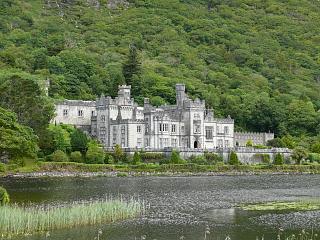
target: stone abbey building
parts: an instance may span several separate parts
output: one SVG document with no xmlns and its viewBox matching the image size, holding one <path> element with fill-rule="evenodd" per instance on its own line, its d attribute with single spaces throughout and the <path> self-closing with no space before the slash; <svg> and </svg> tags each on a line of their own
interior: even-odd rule
<svg viewBox="0 0 320 240">
<path fill-rule="evenodd" d="M 176 84 L 176 104 L 157 107 L 151 105 L 148 98 L 144 98 L 144 106 L 138 106 L 131 97 L 131 87 L 124 85 L 119 87 L 118 96 L 114 98 L 102 96 L 95 101 L 66 100 L 56 104 L 56 115 L 52 122 L 57 124 L 61 123 L 74 125 L 88 132 L 91 136 L 95 137 L 104 145 L 105 149 L 111 149 L 117 144 L 126 149 L 147 149 L 160 151 L 167 148 L 186 149 L 203 149 L 232 148 L 236 146 L 243 146 L 250 139 L 256 144 L 265 144 L 268 140 L 273 139 L 273 134 L 261 133 L 234 133 L 234 120 L 229 117 L 225 118 L 215 118 L 214 113 L 212 109 L 206 109 L 204 100 L 197 99 L 193 100 L 189 98 L 185 92 L 185 84 Z"/>
</svg>

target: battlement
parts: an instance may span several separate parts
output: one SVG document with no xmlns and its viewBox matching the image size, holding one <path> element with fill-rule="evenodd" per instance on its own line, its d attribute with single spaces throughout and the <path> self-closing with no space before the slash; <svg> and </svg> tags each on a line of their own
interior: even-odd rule
<svg viewBox="0 0 320 240">
<path fill-rule="evenodd" d="M 96 105 L 96 101 L 91 101 L 75 100 L 63 100 L 61 101 L 57 101 L 55 104 L 57 105 L 55 106 L 60 105 L 72 106 L 87 107 L 95 107 Z"/>
</svg>

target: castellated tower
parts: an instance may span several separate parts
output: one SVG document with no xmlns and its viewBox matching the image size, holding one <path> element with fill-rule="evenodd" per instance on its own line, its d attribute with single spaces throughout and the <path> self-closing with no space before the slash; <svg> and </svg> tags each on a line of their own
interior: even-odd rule
<svg viewBox="0 0 320 240">
<path fill-rule="evenodd" d="M 184 101 L 186 97 L 185 90 L 185 85 L 183 84 L 176 84 L 176 101 L 177 107 L 182 107 L 183 105 L 183 101 Z"/>
</svg>

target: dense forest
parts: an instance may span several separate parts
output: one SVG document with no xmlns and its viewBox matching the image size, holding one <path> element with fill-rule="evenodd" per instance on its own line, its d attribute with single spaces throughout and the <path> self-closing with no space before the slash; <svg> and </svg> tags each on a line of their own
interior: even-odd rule
<svg viewBox="0 0 320 240">
<path fill-rule="evenodd" d="M 272 143 L 276 146 L 303 147 L 314 152 L 320 151 L 320 2 L 316 0 L 299 0 L 285 1 L 263 0 L 72 0 L 0 0 L 0 107 L 0 118 L 8 119 L 29 135 L 35 134 L 38 140 L 45 139 L 49 121 L 53 114 L 52 102 L 56 99 L 93 99 L 102 94 L 114 96 L 118 85 L 124 83 L 131 84 L 136 101 L 141 104 L 144 97 L 149 97 L 154 105 L 175 102 L 174 84 L 185 83 L 190 96 L 205 99 L 208 107 L 214 108 L 216 116 L 230 116 L 235 119 L 237 130 L 262 131 L 273 131 L 278 138 Z M 44 95 L 44 87 L 50 81 L 49 98 Z M 33 129 L 33 133 L 29 133 L 23 126 Z M 0 140 L 4 141 L 5 137 L 1 132 Z"/>
</svg>

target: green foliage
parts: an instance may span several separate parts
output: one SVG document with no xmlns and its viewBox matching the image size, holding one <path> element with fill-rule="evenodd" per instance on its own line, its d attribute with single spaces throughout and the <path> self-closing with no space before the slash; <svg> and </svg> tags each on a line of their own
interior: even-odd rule
<svg viewBox="0 0 320 240">
<path fill-rule="evenodd" d="M 231 151 L 229 159 L 229 164 L 232 165 L 239 165 L 240 163 L 240 162 L 236 153 L 237 152 Z"/>
<path fill-rule="evenodd" d="M 104 160 L 105 164 L 114 164 L 115 161 L 114 160 L 113 154 L 108 153 L 108 154 L 105 155 L 105 162 Z"/>
<path fill-rule="evenodd" d="M 88 150 L 86 154 L 86 163 L 91 164 L 103 164 L 104 162 L 105 157 L 105 153 L 102 147 L 97 144 L 93 143 L 92 143 L 90 144 L 89 145 Z"/>
<path fill-rule="evenodd" d="M 308 151 L 303 147 L 299 147 L 301 146 L 298 147 L 294 149 L 292 154 L 292 158 L 297 164 L 301 164 L 302 162 L 303 161 L 307 159 L 308 155 Z"/>
<path fill-rule="evenodd" d="M 37 142 L 37 138 L 34 134 L 31 128 L 22 125 L 17 122 L 17 119 L 15 114 L 4 109 L 0 107 L 0 155 L 8 156 L 11 159 L 13 159 L 26 156 L 35 157 L 38 149 Z"/>
<path fill-rule="evenodd" d="M 283 165 L 284 163 L 284 158 L 282 154 L 278 153 L 275 155 L 274 161 L 274 165 Z"/>
<path fill-rule="evenodd" d="M 178 151 L 174 150 L 173 150 L 171 154 L 170 161 L 170 163 L 174 164 L 178 164 L 184 161 L 180 158 L 180 155 Z"/>
<path fill-rule="evenodd" d="M 83 153 L 84 153 L 87 151 L 88 143 L 89 141 L 87 136 L 84 132 L 79 129 L 76 129 L 71 133 L 70 138 L 71 147 L 73 151 L 79 151 Z"/>
<path fill-rule="evenodd" d="M 246 144 L 247 147 L 253 147 L 253 141 L 251 139 L 247 141 Z"/>
<path fill-rule="evenodd" d="M 136 48 L 135 44 L 130 44 L 129 47 L 129 55 L 127 61 L 124 63 L 123 68 L 123 75 L 126 81 L 127 85 L 133 85 L 133 79 L 134 75 L 139 75 L 141 70 L 140 64 L 141 66 L 141 64 L 138 58 L 137 48 Z"/>
<path fill-rule="evenodd" d="M 145 152 L 141 152 L 140 154 L 142 161 L 147 163 L 154 162 L 159 162 L 163 159 L 165 158 L 163 154 L 161 153 L 155 153 Z"/>
<path fill-rule="evenodd" d="M 6 190 L 6 189 L 0 186 L 0 206 L 3 206 L 9 203 L 10 201 L 9 195 Z"/>
<path fill-rule="evenodd" d="M 46 96 L 45 96 L 36 80 L 31 78 L 31 79 L 26 78 L 19 75 L 11 75 L 13 76 L 8 76 L 0 80 L 0 106 L 11 110 L 16 113 L 18 122 L 22 124 L 30 127 L 39 135 L 44 130 L 45 130 L 53 116 L 54 110 L 53 105 Z"/>
<path fill-rule="evenodd" d="M 315 143 L 311 146 L 311 151 L 315 153 L 320 153 L 320 141 Z"/>
<path fill-rule="evenodd" d="M 316 162 L 320 163 L 320 154 L 318 153 L 309 153 L 308 158 L 308 159 L 312 164 L 312 162 Z"/>
<path fill-rule="evenodd" d="M 70 155 L 70 161 L 73 162 L 77 162 L 79 163 L 83 162 L 83 158 L 81 152 L 79 151 L 74 151 L 76 152 L 72 152 Z"/>
<path fill-rule="evenodd" d="M 271 161 L 270 156 L 269 154 L 255 154 L 255 157 L 258 158 L 260 162 L 266 164 L 270 164 Z"/>
<path fill-rule="evenodd" d="M 69 131 L 65 129 L 64 125 L 53 125 L 51 124 L 48 128 L 45 134 L 48 136 L 42 136 L 45 137 L 47 141 L 45 147 L 41 146 L 45 151 L 50 153 L 50 151 L 60 150 L 64 152 L 70 152 L 71 150 L 70 135 Z"/>
<path fill-rule="evenodd" d="M 141 161 L 141 157 L 139 152 L 135 152 L 133 156 L 132 164 L 135 165 L 139 164 Z"/>
<path fill-rule="evenodd" d="M 54 162 L 68 162 L 69 160 L 68 155 L 67 157 L 66 153 L 61 150 L 57 150 L 52 154 L 51 159 Z"/>
<path fill-rule="evenodd" d="M 4 173 L 6 170 L 6 165 L 5 164 L 0 162 L 0 173 Z"/>
<path fill-rule="evenodd" d="M 116 146 L 115 144 L 114 151 L 114 159 L 116 163 L 123 161 L 125 158 L 125 154 L 122 149 L 121 146 L 117 144 Z"/>
<path fill-rule="evenodd" d="M 201 0 L 169 2 L 165 0 L 133 1 L 127 9 L 111 10 L 104 0 L 98 9 L 92 6 L 86 0 L 70 1 L 60 1 L 56 4 L 36 1 L 8 0 L 0 2 L 0 85 L 9 91 L 0 91 L 1 106 L 5 106 L 17 113 L 19 122 L 32 127 L 39 136 L 51 117 L 46 97 L 40 94 L 34 82 L 41 85 L 46 78 L 50 80 L 49 96 L 60 99 L 94 99 L 102 93 L 115 96 L 118 85 L 126 82 L 133 85 L 133 94 L 139 103 L 143 97 L 149 97 L 153 104 L 175 103 L 174 83 L 185 82 L 190 96 L 204 98 L 209 106 L 215 108 L 216 117 L 230 115 L 234 118 L 239 129 L 254 131 L 273 131 L 279 138 L 288 134 L 297 137 L 318 135 L 320 128 L 320 98 L 319 46 L 320 4 L 316 1 L 301 0 L 298 5 L 294 2 L 264 1 L 205 1 Z"/>
</svg>

